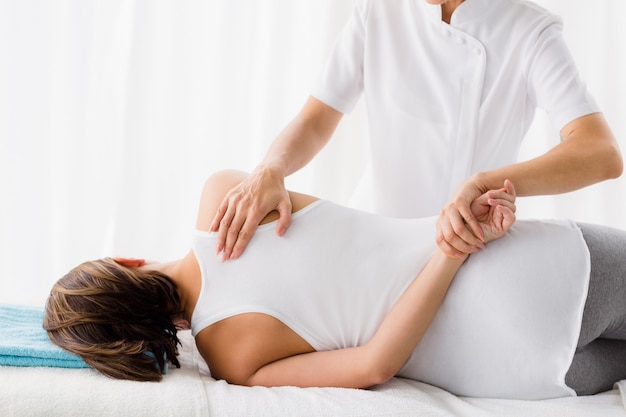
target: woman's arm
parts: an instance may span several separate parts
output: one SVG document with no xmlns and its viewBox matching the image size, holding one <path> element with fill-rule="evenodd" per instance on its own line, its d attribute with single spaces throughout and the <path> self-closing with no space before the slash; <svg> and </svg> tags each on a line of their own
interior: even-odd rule
<svg viewBox="0 0 626 417">
<path fill-rule="evenodd" d="M 303 387 L 322 386 L 363 388 L 386 382 L 398 372 L 426 331 L 445 296 L 447 290 L 463 260 L 448 258 L 438 249 L 427 265 L 396 303 L 384 320 L 370 342 L 359 347 L 330 351 L 306 353 L 273 362 L 260 368 L 246 381 L 237 381 L 245 385 L 279 386 L 290 385 Z"/>
<path fill-rule="evenodd" d="M 383 383 L 395 375 L 407 360 L 428 328 L 441 304 L 456 273 L 466 258 L 456 259 L 447 256 L 437 248 L 433 256 L 389 312 L 370 341 L 363 346 L 332 351 L 306 353 L 278 360 L 261 367 L 248 378 L 236 382 L 240 384 L 269 386 L 292 385 L 304 387 L 313 386 L 325 386 L 361 388 Z M 501 204 L 500 193 L 514 193 L 512 186 L 508 181 L 504 188 L 493 193 L 491 197 L 483 199 L 490 207 L 487 213 L 477 213 L 476 217 L 481 220 L 480 226 L 487 241 L 499 238 L 509 229 L 516 218 L 508 200 Z"/>
</svg>

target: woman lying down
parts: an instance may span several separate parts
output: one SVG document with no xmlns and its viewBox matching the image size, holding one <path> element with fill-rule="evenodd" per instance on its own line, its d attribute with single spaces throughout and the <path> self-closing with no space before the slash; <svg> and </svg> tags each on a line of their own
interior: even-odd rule
<svg viewBox="0 0 626 417">
<path fill-rule="evenodd" d="M 396 375 L 436 385 L 458 395 L 499 398 L 536 399 L 595 393 L 613 388 L 613 383 L 626 377 L 626 231 L 564 221 L 515 220 L 514 187 L 508 180 L 502 189 L 490 191 L 472 203 L 473 214 L 478 218 L 485 237 L 485 247 L 463 259 L 446 258 L 434 242 L 436 218 L 393 219 L 354 210 L 306 195 L 291 193 L 294 215 L 292 225 L 283 237 L 275 236 L 272 212 L 257 231 L 244 254 L 237 260 L 225 262 L 215 250 L 216 233 L 206 232 L 225 193 L 246 174 L 228 170 L 209 177 L 202 194 L 192 250 L 182 259 L 165 263 L 119 258 L 85 262 L 55 283 L 47 303 L 44 325 L 52 341 L 110 377 L 144 381 L 158 381 L 169 362 L 177 366 L 177 321 L 188 320 L 198 348 L 214 377 L 239 385 L 364 388 L 383 383 Z"/>
</svg>

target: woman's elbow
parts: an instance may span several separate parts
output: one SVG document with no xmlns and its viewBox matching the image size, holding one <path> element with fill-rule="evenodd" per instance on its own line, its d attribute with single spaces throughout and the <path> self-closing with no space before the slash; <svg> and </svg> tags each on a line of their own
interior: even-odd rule
<svg viewBox="0 0 626 417">
<path fill-rule="evenodd" d="M 365 370 L 367 386 L 372 386 L 384 384 L 393 378 L 399 370 L 396 364 L 386 356 L 378 356 L 376 355 L 365 363 Z"/>
<path fill-rule="evenodd" d="M 370 373 L 369 378 L 369 382 L 368 386 L 374 386 L 383 384 L 389 381 L 395 376 L 395 372 L 384 369 L 380 369 Z"/>
</svg>

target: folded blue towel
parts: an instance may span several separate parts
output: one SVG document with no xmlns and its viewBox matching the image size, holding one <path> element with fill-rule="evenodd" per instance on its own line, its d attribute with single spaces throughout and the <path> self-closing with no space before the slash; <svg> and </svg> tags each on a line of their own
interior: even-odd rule
<svg viewBox="0 0 626 417">
<path fill-rule="evenodd" d="M 76 368 L 84 368 L 89 366 L 81 358 L 65 351 L 52 343 L 42 326 L 45 309 L 36 307 L 0 304 L 0 365 L 9 366 L 30 366 Z"/>
</svg>

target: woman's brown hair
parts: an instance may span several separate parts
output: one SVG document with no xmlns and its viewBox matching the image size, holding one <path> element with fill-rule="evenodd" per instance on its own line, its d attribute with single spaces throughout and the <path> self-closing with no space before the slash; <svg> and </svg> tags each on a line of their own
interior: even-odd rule
<svg viewBox="0 0 626 417">
<path fill-rule="evenodd" d="M 179 368 L 177 345 L 180 344 L 173 318 L 180 313 L 181 307 L 175 283 L 167 276 L 157 271 L 147 271 L 123 266 L 108 258 L 101 260 L 86 262 L 76 267 L 63 277 L 53 286 L 46 306 L 43 326 L 53 343 L 70 352 L 78 355 L 89 365 L 106 375 L 115 378 L 142 381 L 160 381 L 168 361 Z"/>
</svg>

